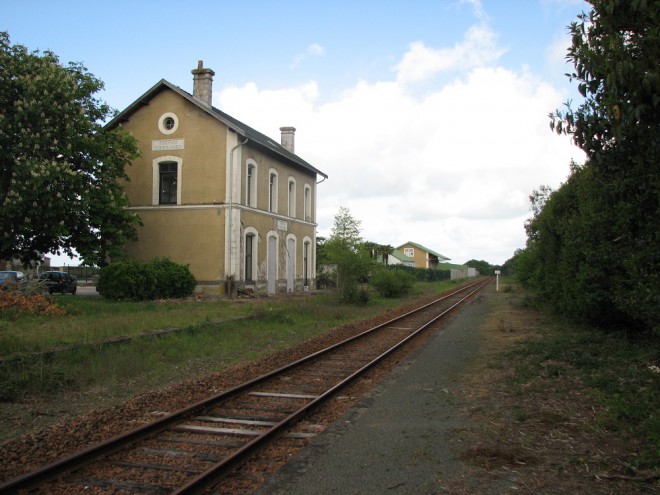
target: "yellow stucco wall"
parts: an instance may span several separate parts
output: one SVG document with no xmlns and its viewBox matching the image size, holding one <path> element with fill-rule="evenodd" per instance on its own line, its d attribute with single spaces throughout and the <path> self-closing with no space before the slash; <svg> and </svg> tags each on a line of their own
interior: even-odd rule
<svg viewBox="0 0 660 495">
<path fill-rule="evenodd" d="M 232 235 L 229 235 L 228 212 L 229 151 L 238 141 L 238 136 L 218 120 L 170 89 L 164 89 L 131 114 L 122 126 L 138 140 L 142 153 L 126 170 L 130 180 L 124 185 L 132 210 L 140 216 L 144 225 L 138 228 L 139 240 L 126 246 L 130 258 L 148 260 L 158 257 L 168 257 L 178 263 L 187 264 L 200 285 L 224 284 L 227 273 L 235 273 L 237 282 L 244 280 L 244 229 L 253 229 L 257 234 L 257 286 L 264 291 L 268 254 L 267 243 L 269 232 L 276 232 L 279 238 L 278 249 L 277 292 L 287 291 L 287 237 L 295 236 L 295 290 L 302 290 L 304 269 L 303 246 L 306 236 L 311 243 L 309 278 L 314 277 L 315 249 L 315 223 L 305 222 L 305 184 L 311 189 L 310 220 L 315 221 L 316 197 L 316 176 L 288 165 L 248 143 L 235 151 Z M 172 157 L 182 164 L 179 177 L 180 201 L 175 205 L 157 205 L 158 180 L 154 178 L 154 165 L 163 157 Z M 256 165 L 257 207 L 246 207 L 246 166 L 248 162 Z M 269 188 L 269 175 L 271 168 L 278 171 L 277 213 L 268 212 Z M 178 127 L 170 134 L 163 133 L 158 125 L 165 113 L 175 114 L 178 120 Z M 295 179 L 295 218 L 289 217 L 289 178 Z M 152 142 L 164 143 L 166 139 L 183 145 L 183 149 L 153 150 Z M 230 255 L 226 245 L 230 236 L 234 245 Z"/>
<path fill-rule="evenodd" d="M 405 248 L 412 248 L 414 251 L 414 256 L 412 257 L 414 260 L 416 268 L 427 268 L 427 253 L 423 250 L 411 244 L 407 243 L 397 249 L 405 254 Z"/>
<path fill-rule="evenodd" d="M 315 212 L 315 177 L 290 167 L 284 167 L 280 163 L 269 156 L 254 149 L 248 145 L 241 150 L 241 188 L 240 195 L 237 201 L 244 205 L 246 204 L 246 165 L 253 160 L 257 165 L 257 209 L 268 210 L 270 174 L 271 169 L 275 169 L 278 174 L 278 192 L 277 213 L 284 216 L 288 216 L 288 184 L 291 177 L 295 182 L 295 218 L 304 220 L 304 189 L 306 184 L 312 190 L 311 201 L 311 213 Z"/>
<path fill-rule="evenodd" d="M 267 235 L 275 233 L 279 240 L 278 245 L 279 264 L 278 279 L 286 279 L 286 270 L 287 238 L 292 236 L 295 240 L 295 279 L 302 279 L 304 272 L 304 260 L 303 243 L 307 237 L 312 247 L 315 243 L 315 231 L 314 227 L 292 219 L 287 219 L 280 216 L 269 216 L 252 212 L 244 209 L 241 213 L 241 239 L 245 238 L 245 234 L 251 227 L 259 233 L 257 240 L 257 259 L 260 272 L 265 273 L 267 258 Z M 313 258 L 314 254 L 310 249 L 310 258 L 308 270 L 308 276 L 313 278 L 315 261 Z M 242 263 L 241 270 L 242 275 L 244 267 Z"/>
<path fill-rule="evenodd" d="M 138 140 L 143 154 L 126 169 L 130 180 L 125 187 L 131 206 L 151 205 L 153 194 L 153 160 L 161 157 L 174 156 L 182 159 L 182 173 L 180 179 L 182 183 L 181 204 L 213 204 L 225 201 L 225 190 L 224 186 L 226 174 L 225 165 L 227 128 L 222 124 L 172 91 L 166 90 L 157 95 L 122 125 L 130 133 Z M 179 126 L 173 134 L 164 134 L 159 130 L 158 123 L 162 115 L 169 112 L 174 113 L 178 118 Z M 152 151 L 153 140 L 174 140 L 184 138 L 184 149 Z"/>
<path fill-rule="evenodd" d="M 174 262 L 187 264 L 199 283 L 215 283 L 224 280 L 224 255 L 225 219 L 224 209 L 210 207 L 203 209 L 179 209 L 138 211 L 144 225 L 138 229 L 139 241 L 127 245 L 128 254 L 133 259 L 150 260 L 156 257 L 168 257 Z"/>
</svg>

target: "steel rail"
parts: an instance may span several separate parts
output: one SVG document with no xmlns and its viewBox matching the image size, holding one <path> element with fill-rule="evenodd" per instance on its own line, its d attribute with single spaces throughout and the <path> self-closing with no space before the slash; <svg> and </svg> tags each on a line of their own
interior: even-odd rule
<svg viewBox="0 0 660 495">
<path fill-rule="evenodd" d="M 286 429 L 299 421 L 302 417 L 306 415 L 315 407 L 325 401 L 339 390 L 370 369 L 412 339 L 439 319 L 455 309 L 471 296 L 492 281 L 488 281 L 470 285 L 479 285 L 477 287 L 441 313 L 425 323 L 412 333 L 402 340 L 382 353 L 316 398 L 303 406 L 275 425 L 269 430 L 256 437 L 237 451 L 217 463 L 177 490 L 173 491 L 170 495 L 192 495 L 201 493 L 208 488 L 222 480 L 228 474 L 230 470 L 241 465 L 253 454 L 259 450 L 267 443 L 282 434 Z M 397 318 L 373 328 L 380 328 L 401 318 Z M 363 333 L 369 333 L 375 329 L 371 329 Z M 409 315 L 414 312 L 406 313 L 405 317 Z"/>
<path fill-rule="evenodd" d="M 302 358 L 215 395 L 188 406 L 140 427 L 120 434 L 63 458 L 52 462 L 25 474 L 12 479 L 0 485 L 0 495 L 15 493 L 21 490 L 31 489 L 64 473 L 78 469 L 100 458 L 119 451 L 137 442 L 167 429 L 172 425 L 218 403 L 233 397 L 254 386 L 348 344 L 382 328 L 465 291 L 477 287 L 459 301 L 402 341 L 389 351 L 365 366 L 369 368 L 409 340 L 420 331 L 453 309 L 480 289 L 492 281 L 488 279 L 485 281 L 481 280 L 455 290 L 431 302 Z M 285 427 L 291 424 L 326 397 L 332 394 L 363 371 L 358 370 L 346 379 L 333 387 L 306 406 L 283 420 L 274 427 L 245 445 L 234 454 L 221 461 L 176 491 L 171 495 L 197 493 L 225 476 L 218 474 L 238 465 L 256 450 L 259 444 L 276 436 Z M 203 481 L 207 478 L 213 481 Z"/>
</svg>

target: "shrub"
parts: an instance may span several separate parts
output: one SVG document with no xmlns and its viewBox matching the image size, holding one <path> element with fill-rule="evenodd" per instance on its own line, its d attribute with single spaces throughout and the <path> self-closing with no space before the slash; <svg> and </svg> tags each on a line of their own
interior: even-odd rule
<svg viewBox="0 0 660 495">
<path fill-rule="evenodd" d="M 196 285 L 196 280 L 190 272 L 187 265 L 181 265 L 173 262 L 168 259 L 156 259 L 150 262 L 135 261 L 117 262 L 103 268 L 100 273 L 97 288 L 98 292 L 104 297 L 116 300 L 128 299 L 135 300 L 149 300 L 163 298 L 181 298 L 190 296 L 193 292 Z"/>
<path fill-rule="evenodd" d="M 370 297 L 369 291 L 367 289 L 363 288 L 359 288 L 357 292 L 354 300 L 356 305 L 361 306 L 365 306 L 369 303 Z"/>
<path fill-rule="evenodd" d="M 156 259 L 151 263 L 155 271 L 157 282 L 157 287 L 158 297 L 163 298 L 178 298 L 189 297 L 193 292 L 196 286 L 196 280 L 189 270 L 188 265 L 184 265 L 178 264 L 166 258 L 161 259 Z"/>
<path fill-rule="evenodd" d="M 38 294 L 34 293 L 30 294 L 26 294 L 18 290 L 6 289 L 8 290 L 0 290 L 0 316 L 7 319 L 11 319 L 21 313 L 29 313 L 37 315 L 50 316 L 60 316 L 64 314 L 64 311 L 55 305 L 51 299 L 42 293 Z"/>
<path fill-rule="evenodd" d="M 370 283 L 381 296 L 389 298 L 399 297 L 408 293 L 410 289 L 414 286 L 415 279 L 414 275 L 402 270 L 392 270 L 386 269 L 377 271 L 370 279 Z"/>
</svg>

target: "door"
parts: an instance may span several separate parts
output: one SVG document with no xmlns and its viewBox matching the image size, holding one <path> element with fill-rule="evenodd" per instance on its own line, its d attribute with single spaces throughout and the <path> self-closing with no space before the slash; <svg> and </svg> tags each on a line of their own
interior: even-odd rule
<svg viewBox="0 0 660 495">
<path fill-rule="evenodd" d="M 295 266 L 295 241 L 293 238 L 289 238 L 287 242 L 287 292 L 293 292 L 294 288 Z"/>
<path fill-rule="evenodd" d="M 267 258 L 268 256 L 267 277 L 267 290 L 268 294 L 276 294 L 277 272 L 277 238 L 274 236 L 270 236 L 268 239 L 268 251 Z"/>
</svg>

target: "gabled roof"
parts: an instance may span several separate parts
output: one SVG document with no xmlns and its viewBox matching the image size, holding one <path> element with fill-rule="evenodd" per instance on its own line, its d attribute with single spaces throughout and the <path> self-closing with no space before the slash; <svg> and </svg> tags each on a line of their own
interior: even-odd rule
<svg viewBox="0 0 660 495">
<path fill-rule="evenodd" d="M 239 135 L 248 139 L 248 143 L 266 154 L 279 159 L 295 167 L 300 168 L 310 173 L 319 175 L 327 179 L 328 176 L 295 154 L 291 152 L 265 135 L 216 108 L 207 106 L 196 99 L 189 93 L 163 79 L 162 79 L 109 122 L 105 127 L 111 129 L 128 120 L 132 114 L 148 103 L 154 97 L 161 92 L 168 89 L 174 92 L 189 102 L 224 124 Z"/>
<path fill-rule="evenodd" d="M 414 263 L 414 259 L 405 255 L 404 253 L 397 249 L 394 249 L 390 255 L 402 262 L 410 262 Z"/>
<path fill-rule="evenodd" d="M 421 250 L 433 255 L 437 257 L 439 261 L 446 261 L 451 259 L 443 255 L 423 246 L 419 244 L 414 242 L 408 241 L 408 242 L 403 244 L 397 248 L 395 249 L 400 249 L 404 246 L 409 245 L 413 246 Z"/>
</svg>

